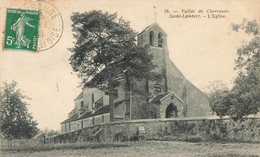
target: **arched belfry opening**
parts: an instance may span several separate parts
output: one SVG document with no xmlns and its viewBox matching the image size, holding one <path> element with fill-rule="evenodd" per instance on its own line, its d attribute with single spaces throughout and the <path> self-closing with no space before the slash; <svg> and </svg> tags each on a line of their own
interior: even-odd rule
<svg viewBox="0 0 260 157">
<path fill-rule="evenodd" d="M 150 45 L 154 45 L 154 32 L 152 31 L 150 31 L 149 36 L 150 41 L 149 39 L 150 42 Z"/>
<path fill-rule="evenodd" d="M 178 117 L 178 111 L 176 106 L 172 103 L 171 104 L 170 103 L 166 109 L 166 118 L 171 118 Z"/>
<path fill-rule="evenodd" d="M 163 41 L 162 37 L 163 35 L 160 31 L 158 34 L 158 46 L 161 47 L 162 47 Z"/>
</svg>

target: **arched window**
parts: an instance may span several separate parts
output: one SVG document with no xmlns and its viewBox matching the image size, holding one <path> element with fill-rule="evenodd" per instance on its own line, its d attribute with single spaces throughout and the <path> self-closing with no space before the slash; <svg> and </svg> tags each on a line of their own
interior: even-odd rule
<svg viewBox="0 0 260 157">
<path fill-rule="evenodd" d="M 92 125 L 95 125 L 95 120 L 93 116 L 92 121 Z"/>
<path fill-rule="evenodd" d="M 92 108 L 96 107 L 95 106 L 94 103 L 95 99 L 94 101 L 94 95 L 93 92 L 91 96 Z"/>
<path fill-rule="evenodd" d="M 92 98 L 92 103 L 94 103 L 94 94 L 92 92 L 91 100 Z"/>
<path fill-rule="evenodd" d="M 105 119 L 104 115 L 102 115 L 102 123 L 104 123 L 104 119 Z"/>
<path fill-rule="evenodd" d="M 82 110 L 84 107 L 84 101 L 81 101 L 81 105 L 80 106 Z"/>
<path fill-rule="evenodd" d="M 154 45 L 154 32 L 152 31 L 149 33 L 150 45 Z"/>
<path fill-rule="evenodd" d="M 81 121 L 81 128 L 83 128 L 83 121 Z"/>
<path fill-rule="evenodd" d="M 158 34 L 158 46 L 161 47 L 162 47 L 163 40 L 162 37 L 163 34 L 160 32 Z"/>
<path fill-rule="evenodd" d="M 143 43 L 143 35 L 141 35 L 140 42 L 140 47 Z"/>
</svg>

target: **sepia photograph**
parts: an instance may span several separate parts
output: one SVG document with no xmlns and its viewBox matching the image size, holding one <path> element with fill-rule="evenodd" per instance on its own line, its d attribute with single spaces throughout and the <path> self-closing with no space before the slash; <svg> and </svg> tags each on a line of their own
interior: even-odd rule
<svg viewBox="0 0 260 157">
<path fill-rule="evenodd" d="M 86 157 L 91 156 L 104 157 L 166 157 L 260 157 L 260 0 L 254 0 L 149 0 L 34 0 L 0 0 L 0 37 L 1 41 L 0 62 L 0 156 L 7 157 Z"/>
</svg>

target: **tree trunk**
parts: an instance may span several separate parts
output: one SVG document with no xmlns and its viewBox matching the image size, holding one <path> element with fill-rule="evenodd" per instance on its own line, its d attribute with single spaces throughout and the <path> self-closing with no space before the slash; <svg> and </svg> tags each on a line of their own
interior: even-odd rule
<svg viewBox="0 0 260 157">
<path fill-rule="evenodd" d="M 149 83 L 148 79 L 145 79 L 145 83 L 146 97 L 146 102 L 149 102 Z"/>
<path fill-rule="evenodd" d="M 125 87 L 125 101 L 126 107 L 125 116 L 125 120 L 130 120 L 131 118 L 130 119 L 130 114 L 131 98 L 131 86 L 130 79 L 128 73 L 128 71 L 126 71 L 125 76 L 125 82 L 126 80 Z"/>
<path fill-rule="evenodd" d="M 113 122 L 114 120 L 114 89 L 112 85 L 110 83 L 108 88 L 109 96 L 109 106 L 110 118 L 110 122 Z"/>
<path fill-rule="evenodd" d="M 114 91 L 114 88 L 112 82 L 113 84 L 113 79 L 111 74 L 112 72 L 112 71 L 111 67 L 106 64 L 105 67 L 107 70 L 108 68 L 108 87 L 109 103 L 109 108 L 110 118 L 110 122 L 113 122 L 114 120 L 114 93 L 115 95 Z"/>
<path fill-rule="evenodd" d="M 113 122 L 114 120 L 114 93 L 115 95 L 114 91 L 114 88 L 112 82 L 113 84 L 113 80 L 111 74 L 112 70 L 113 69 L 109 68 L 109 66 L 105 66 L 108 68 L 108 85 L 109 101 L 109 108 L 110 118 L 110 122 Z"/>
</svg>

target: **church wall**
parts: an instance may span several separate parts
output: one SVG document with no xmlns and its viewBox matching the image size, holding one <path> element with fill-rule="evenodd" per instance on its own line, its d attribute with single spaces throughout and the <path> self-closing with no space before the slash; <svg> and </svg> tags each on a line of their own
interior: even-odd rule
<svg viewBox="0 0 260 157">
<path fill-rule="evenodd" d="M 84 129 L 86 127 L 92 126 L 92 118 L 86 118 L 88 119 L 84 119 L 83 121 L 83 125 Z"/>
<path fill-rule="evenodd" d="M 167 64 L 167 79 L 168 89 L 173 92 L 178 96 L 186 103 L 188 107 L 187 114 L 188 117 L 195 116 L 203 116 L 210 115 L 210 111 L 211 109 L 209 104 L 208 97 L 197 88 L 191 83 L 187 80 L 185 78 L 175 65 L 174 65 L 170 59 L 168 59 Z"/>
<path fill-rule="evenodd" d="M 140 112 L 140 106 L 142 103 L 146 103 L 146 99 L 147 99 L 146 93 L 145 80 L 137 81 L 139 80 L 134 80 L 134 82 L 132 94 L 132 103 L 130 107 L 131 113 L 131 119 L 137 119 L 141 116 L 139 116 Z"/>
<path fill-rule="evenodd" d="M 83 128 L 90 127 L 94 126 L 93 125 L 93 118 L 94 120 L 94 125 L 98 125 L 108 123 L 110 122 L 110 115 L 111 114 L 108 113 L 104 114 L 96 116 L 87 118 L 76 121 L 70 122 L 71 123 L 61 124 L 61 133 L 76 131 L 77 130 L 82 129 L 82 123 L 80 122 L 83 122 Z M 70 131 L 69 128 L 69 124 L 70 126 Z"/>
<path fill-rule="evenodd" d="M 125 102 L 123 102 L 123 103 L 119 105 L 119 106 L 115 108 L 115 112 L 114 115 L 118 117 L 123 117 L 124 119 L 125 115 L 125 110 L 126 112 L 125 106 Z"/>
<path fill-rule="evenodd" d="M 83 91 L 83 95 L 84 103 L 87 107 L 87 111 L 91 111 L 92 109 L 92 93 L 94 96 L 94 102 L 96 102 L 99 98 L 103 97 L 103 105 L 105 105 L 109 104 L 109 99 L 108 95 L 107 95 L 102 91 L 95 88 L 90 88 L 92 89 L 84 89 Z"/>
<path fill-rule="evenodd" d="M 165 86 L 166 80 L 165 76 L 166 74 L 166 70 L 165 55 L 164 48 L 160 47 L 152 47 L 149 49 L 149 53 L 152 54 L 153 54 L 153 64 L 157 66 L 153 71 L 161 75 L 161 78 L 155 81 L 149 81 L 149 87 L 150 97 L 152 97 L 156 96 L 156 93 L 153 91 L 155 90 L 154 88 L 155 84 L 159 84 L 161 87 L 161 92 L 166 94 L 167 90 Z"/>
<path fill-rule="evenodd" d="M 94 119 L 94 125 L 99 125 L 103 123 L 102 120 L 102 119 L 101 115 L 97 115 L 99 116 L 95 116 Z"/>
<path fill-rule="evenodd" d="M 70 124 L 70 131 L 74 131 L 77 130 L 76 125 L 76 121 L 72 122 Z"/>
<path fill-rule="evenodd" d="M 125 99 L 125 82 L 123 81 L 121 82 L 119 83 L 121 83 L 119 87 L 116 88 L 117 92 L 117 96 L 114 101 L 115 102 Z"/>
<path fill-rule="evenodd" d="M 83 101 L 83 97 L 82 99 L 79 99 L 75 101 L 75 111 L 74 115 L 76 113 L 80 113 L 81 105 L 81 101 Z"/>
<path fill-rule="evenodd" d="M 65 131 L 65 124 L 61 124 L 61 133 L 65 133 L 66 129 Z"/>
</svg>

